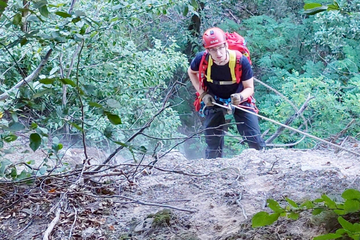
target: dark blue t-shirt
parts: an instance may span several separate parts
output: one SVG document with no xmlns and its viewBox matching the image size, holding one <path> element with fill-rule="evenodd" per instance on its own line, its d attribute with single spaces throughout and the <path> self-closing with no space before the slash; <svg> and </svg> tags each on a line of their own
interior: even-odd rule
<svg viewBox="0 0 360 240">
<path fill-rule="evenodd" d="M 225 99 L 230 98 L 230 94 L 242 92 L 243 88 L 242 82 L 248 80 L 253 77 L 253 72 L 250 64 L 248 60 L 244 55 L 240 60 L 242 67 L 242 72 L 240 84 L 236 83 L 229 85 L 220 85 L 208 82 L 205 79 L 205 86 L 207 86 L 208 92 L 213 95 Z M 232 81 L 231 72 L 230 73 L 229 63 L 225 64 L 227 65 L 220 66 L 214 63 L 212 64 L 211 71 L 211 79 L 215 81 Z M 199 71 L 199 67 L 201 60 L 202 56 L 204 55 L 204 51 L 196 54 L 195 58 L 192 61 L 190 66 L 193 71 Z"/>
</svg>

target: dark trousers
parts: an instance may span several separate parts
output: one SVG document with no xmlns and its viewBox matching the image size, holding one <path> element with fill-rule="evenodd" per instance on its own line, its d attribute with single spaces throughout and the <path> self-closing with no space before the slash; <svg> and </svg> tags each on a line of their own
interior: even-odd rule
<svg viewBox="0 0 360 240">
<path fill-rule="evenodd" d="M 219 107 L 216 106 L 212 107 L 207 107 L 204 109 L 205 121 L 205 135 L 207 146 L 205 153 L 206 158 L 213 158 L 222 157 L 223 153 L 224 139 L 224 126 L 220 126 L 225 124 L 225 119 L 226 109 Z M 233 113 L 237 126 L 238 131 L 241 135 L 250 148 L 254 148 L 258 150 L 265 148 L 265 143 L 261 136 L 260 128 L 259 126 L 258 117 L 249 113 L 243 111 L 239 109 L 235 109 Z"/>
</svg>

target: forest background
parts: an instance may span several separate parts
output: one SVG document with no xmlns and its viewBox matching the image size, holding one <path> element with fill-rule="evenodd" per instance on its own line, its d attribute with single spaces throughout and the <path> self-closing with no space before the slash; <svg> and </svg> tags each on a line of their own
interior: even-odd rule
<svg viewBox="0 0 360 240">
<path fill-rule="evenodd" d="M 195 53 L 202 49 L 201 39 L 202 31 L 216 25 L 226 31 L 235 31 L 244 36 L 250 49 L 255 77 L 280 92 L 298 108 L 311 96 L 307 109 L 303 112 L 306 122 L 299 117 L 290 126 L 303 130 L 317 137 L 327 139 L 346 128 L 348 135 L 358 138 L 360 124 L 351 120 L 359 118 L 360 76 L 359 15 L 360 1 L 337 1 L 339 9 L 332 11 L 325 11 L 312 15 L 305 14 L 304 3 L 333 4 L 327 1 L 269 0 L 247 1 L 198 1 L 194 0 L 126 1 L 45 1 L 14 1 L 0 0 L 0 45 L 1 50 L 0 79 L 0 149 L 7 143 L 14 141 L 21 135 L 27 136 L 30 146 L 34 151 L 40 148 L 47 153 L 49 158 L 59 158 L 59 151 L 64 147 L 84 147 L 97 147 L 109 152 L 122 149 L 121 155 L 138 160 L 145 155 L 165 154 L 173 149 L 178 149 L 189 159 L 201 158 L 205 147 L 202 125 L 202 119 L 194 109 L 195 90 L 188 79 L 187 68 Z M 255 96 L 260 114 L 279 122 L 283 122 L 295 113 L 294 107 L 277 94 L 260 84 L 255 85 Z M 0 176 L 13 179 L 24 178 L 33 175 L 32 168 L 27 168 L 20 173 L 16 168 L 6 156 L 6 152 L 1 152 L 0 167 Z M 240 153 L 245 147 L 239 143 L 239 136 L 234 125 L 229 125 L 226 140 L 226 155 L 230 157 Z M 302 135 L 286 131 L 273 142 L 280 145 L 298 142 Z M 261 119 L 260 124 L 265 139 L 272 135 L 279 126 Z M 294 147 L 301 148 L 313 148 L 317 143 L 312 139 L 306 138 Z M 45 173 L 49 167 L 45 160 L 40 172 Z M 31 160 L 27 165 L 35 164 Z"/>
</svg>

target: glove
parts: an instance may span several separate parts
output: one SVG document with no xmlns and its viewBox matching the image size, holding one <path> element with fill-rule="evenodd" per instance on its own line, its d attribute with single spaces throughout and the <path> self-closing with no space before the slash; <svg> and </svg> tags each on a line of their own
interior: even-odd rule
<svg viewBox="0 0 360 240">
<path fill-rule="evenodd" d="M 229 97 L 231 97 L 231 104 L 235 105 L 236 106 L 240 105 L 240 103 L 244 102 L 244 100 L 241 94 L 240 93 L 236 93 L 234 94 L 233 94 Z"/>
<path fill-rule="evenodd" d="M 206 92 L 205 92 L 203 93 L 202 93 L 200 97 L 206 106 L 214 106 L 212 102 L 215 102 L 215 100 L 212 95 L 211 95 Z"/>
</svg>

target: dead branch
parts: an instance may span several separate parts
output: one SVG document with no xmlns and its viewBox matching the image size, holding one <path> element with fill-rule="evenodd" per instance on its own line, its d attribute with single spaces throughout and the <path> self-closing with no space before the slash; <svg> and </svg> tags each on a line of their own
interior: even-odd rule
<svg viewBox="0 0 360 240">
<path fill-rule="evenodd" d="M 256 78 L 254 78 L 254 81 L 259 83 L 269 89 L 274 92 L 282 98 L 292 106 L 296 111 L 297 113 L 299 110 L 295 104 L 293 103 L 281 93 L 267 84 L 266 84 L 260 80 Z M 302 113 L 300 114 L 302 119 L 303 119 L 305 126 L 305 132 L 307 132 L 308 128 L 307 122 L 305 118 Z"/>
<path fill-rule="evenodd" d="M 332 137 L 330 141 L 333 143 L 335 143 L 339 138 L 345 134 L 350 127 L 355 121 L 355 119 L 352 119 L 343 130 L 341 130 L 338 134 L 333 137 Z"/>
<path fill-rule="evenodd" d="M 49 235 L 50 235 L 53 229 L 57 223 L 60 219 L 60 215 L 61 209 L 62 208 L 58 207 L 56 212 L 55 217 L 51 222 L 48 227 L 44 233 L 44 235 L 43 240 L 47 240 L 49 239 Z"/>
<path fill-rule="evenodd" d="M 314 98 L 309 95 L 308 97 L 299 110 L 293 115 L 285 121 L 284 125 L 290 125 L 297 117 L 303 113 L 303 112 L 307 107 L 310 100 Z M 275 133 L 271 136 L 265 141 L 266 145 L 270 144 L 273 140 L 277 138 L 285 129 L 285 127 L 281 126 L 280 126 Z"/>
<path fill-rule="evenodd" d="M 125 196 L 119 195 L 104 196 L 88 195 L 97 198 L 120 198 L 125 199 L 131 201 L 127 203 L 133 203 L 143 205 L 160 207 L 173 209 L 186 212 L 193 213 L 197 212 L 197 210 L 192 210 L 180 208 L 169 205 L 147 202 L 139 200 Z M 120 202 L 123 204 L 124 204 L 124 202 Z M 114 203 L 116 203 L 115 201 Z"/>
<path fill-rule="evenodd" d="M 51 54 L 53 50 L 51 49 L 50 49 L 42 60 L 39 65 L 31 74 L 21 81 L 19 82 L 9 90 L 0 95 L 0 101 L 8 98 L 10 93 L 24 85 L 27 84 L 37 78 L 43 68 L 48 61 Z"/>
<path fill-rule="evenodd" d="M 167 105 L 167 102 L 171 95 L 173 90 L 177 84 L 177 81 L 170 89 L 164 99 L 163 104 L 161 109 L 149 119 L 147 123 L 145 123 L 143 127 L 137 132 L 132 135 L 123 145 L 119 147 L 111 154 L 109 156 L 103 163 L 103 164 L 107 164 L 116 154 L 126 146 L 126 144 L 130 142 L 143 132 L 146 129 L 150 127 L 152 123 L 163 111 L 169 107 L 171 106 Z M 96 168 L 95 171 L 97 171 L 101 169 L 101 166 L 100 166 Z"/>
</svg>

